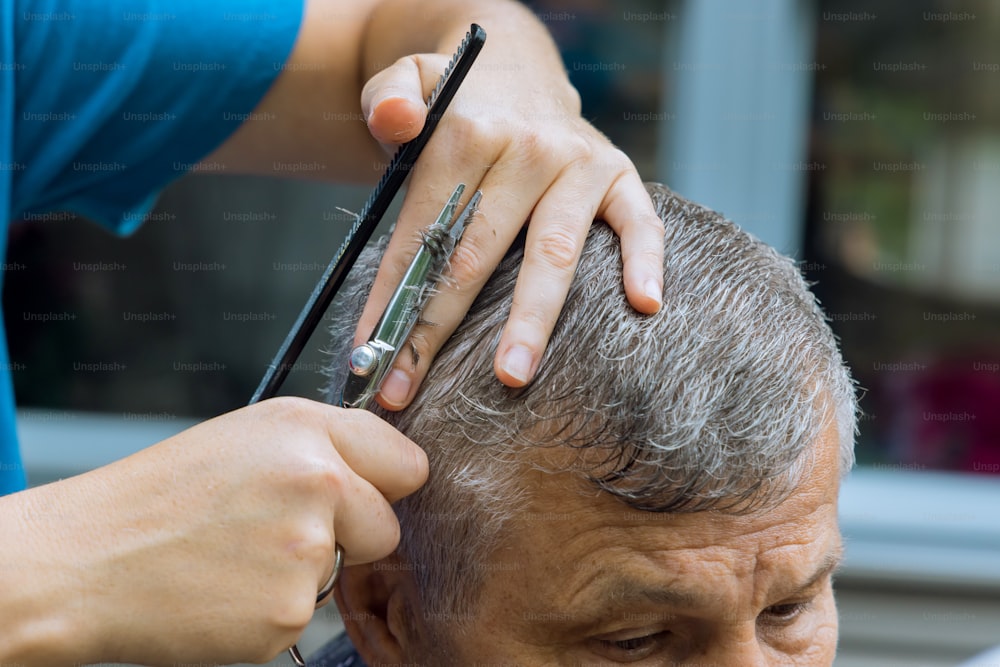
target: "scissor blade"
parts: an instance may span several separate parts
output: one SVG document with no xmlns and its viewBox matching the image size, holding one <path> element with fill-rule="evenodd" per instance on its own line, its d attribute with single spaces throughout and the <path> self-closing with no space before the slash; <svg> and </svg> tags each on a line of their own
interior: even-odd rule
<svg viewBox="0 0 1000 667">
<path fill-rule="evenodd" d="M 448 229 L 452 224 L 461 196 L 464 192 L 465 186 L 464 182 L 457 185 L 449 199 L 442 209 L 438 217 L 433 224 L 431 228 L 441 228 Z"/>
<path fill-rule="evenodd" d="M 482 197 L 482 192 L 477 190 L 458 216 L 449 233 L 452 240 L 452 248 L 460 240 L 468 223 L 477 211 L 479 203 Z"/>
</svg>

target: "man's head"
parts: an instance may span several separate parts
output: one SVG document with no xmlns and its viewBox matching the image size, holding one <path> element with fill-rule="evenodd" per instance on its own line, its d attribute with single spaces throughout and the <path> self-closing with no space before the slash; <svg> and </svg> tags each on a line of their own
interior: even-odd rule
<svg viewBox="0 0 1000 667">
<path fill-rule="evenodd" d="M 853 465 L 854 389 L 829 328 L 794 264 L 711 212 L 683 200 L 661 186 L 649 187 L 666 229 L 663 308 L 654 317 L 635 314 L 624 297 L 618 240 L 604 224 L 593 226 L 565 306 L 534 382 L 522 389 L 505 388 L 493 376 L 493 356 L 511 300 L 521 253 L 513 250 L 484 288 L 465 321 L 439 354 L 412 405 L 402 413 L 380 413 L 428 451 L 431 478 L 422 490 L 397 504 L 403 536 L 396 554 L 383 562 L 346 570 L 338 599 L 353 641 L 367 661 L 437 664 L 606 664 L 673 661 L 719 664 L 830 664 L 836 644 L 836 618 L 829 576 L 840 550 L 835 508 L 840 477 Z M 333 340 L 351 341 L 348 317 Z M 335 372 L 333 392 L 343 383 Z"/>
</svg>

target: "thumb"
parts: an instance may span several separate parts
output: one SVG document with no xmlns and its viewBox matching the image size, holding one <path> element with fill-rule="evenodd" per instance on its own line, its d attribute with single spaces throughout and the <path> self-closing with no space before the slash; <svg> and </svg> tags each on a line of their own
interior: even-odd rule
<svg viewBox="0 0 1000 667">
<path fill-rule="evenodd" d="M 400 59 L 391 66 L 375 74 L 364 86 L 361 98 L 361 106 L 372 136 L 381 143 L 393 145 L 407 142 L 416 137 L 423 127 L 427 111 L 425 99 L 430 93 L 447 64 L 447 58 L 436 54 L 408 56 Z"/>
<path fill-rule="evenodd" d="M 390 503 L 408 495 L 420 488 L 428 479 L 428 460 L 425 452 L 400 432 L 372 413 L 365 410 L 348 409 L 324 405 L 325 411 L 324 416 L 330 439 L 342 459 L 352 471 L 377 488 Z"/>
</svg>

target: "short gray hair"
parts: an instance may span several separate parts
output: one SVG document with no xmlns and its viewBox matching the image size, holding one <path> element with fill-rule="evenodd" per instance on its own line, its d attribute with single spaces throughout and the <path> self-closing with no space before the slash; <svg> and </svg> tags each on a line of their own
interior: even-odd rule
<svg viewBox="0 0 1000 667">
<path fill-rule="evenodd" d="M 647 186 L 665 228 L 664 307 L 654 316 L 638 315 L 625 300 L 618 238 L 603 222 L 592 225 L 568 298 L 533 382 L 523 389 L 506 388 L 494 377 L 493 358 L 511 302 L 522 250 L 512 249 L 483 289 L 462 324 L 440 352 L 412 404 L 402 412 L 375 411 L 427 450 L 431 478 L 424 488 L 395 505 L 403 531 L 398 553 L 414 567 L 425 615 L 457 621 L 467 617 L 488 556 L 501 542 L 503 525 L 514 515 L 523 491 L 517 480 L 530 459 L 525 449 L 558 446 L 580 450 L 574 468 L 590 482 L 633 508 L 653 512 L 748 511 L 780 502 L 797 484 L 812 445 L 832 417 L 839 433 L 841 474 L 852 468 L 856 415 L 854 386 L 823 313 L 794 263 L 714 212 L 682 199 L 661 184 Z M 354 325 L 378 264 L 370 253 L 352 276 L 334 326 L 334 360 L 328 396 L 340 395 Z"/>
</svg>

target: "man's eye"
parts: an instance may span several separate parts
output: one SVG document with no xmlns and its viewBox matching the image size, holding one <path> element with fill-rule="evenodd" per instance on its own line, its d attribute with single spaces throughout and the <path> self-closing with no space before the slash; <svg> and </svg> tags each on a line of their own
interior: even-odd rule
<svg viewBox="0 0 1000 667">
<path fill-rule="evenodd" d="M 811 602 L 796 602 L 776 605 L 766 608 L 762 614 L 762 620 L 772 625 L 786 625 L 791 623 L 808 610 Z"/>
<path fill-rule="evenodd" d="M 660 650 L 670 634 L 668 631 L 661 631 L 656 633 L 634 637 L 614 638 L 600 638 L 592 640 L 594 650 L 604 657 L 620 662 L 628 662 L 641 660 Z"/>
</svg>

